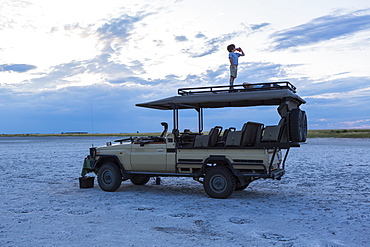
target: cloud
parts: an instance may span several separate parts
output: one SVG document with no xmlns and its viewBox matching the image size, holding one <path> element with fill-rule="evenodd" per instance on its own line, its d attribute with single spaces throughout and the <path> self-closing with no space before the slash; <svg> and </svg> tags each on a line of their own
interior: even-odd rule
<svg viewBox="0 0 370 247">
<path fill-rule="evenodd" d="M 129 85 L 138 86 L 136 87 L 143 86 L 143 87 L 150 86 L 154 86 L 156 85 L 170 83 L 173 79 L 177 79 L 177 77 L 172 75 L 173 76 L 169 75 L 166 79 L 154 79 L 156 80 L 148 79 L 144 79 L 140 77 L 136 76 L 129 76 L 116 78 L 108 81 L 108 82 L 114 84 Z"/>
<path fill-rule="evenodd" d="M 77 84 L 82 85 L 86 83 L 80 79 L 86 76 L 95 77 L 95 81 L 106 83 L 111 83 L 116 84 L 124 78 L 130 79 L 135 78 L 135 74 L 144 72 L 143 65 L 140 61 L 136 60 L 132 61 L 128 64 L 121 63 L 111 57 L 120 54 L 120 48 L 130 39 L 131 33 L 139 23 L 151 13 L 138 12 L 134 15 L 123 14 L 118 17 L 107 20 L 106 23 L 97 27 L 94 25 L 87 25 L 85 29 L 78 24 L 69 25 L 65 25 L 65 30 L 81 32 L 82 36 L 96 34 L 100 42 L 103 46 L 100 50 L 100 54 L 90 59 L 82 60 L 74 60 L 51 67 L 47 73 L 43 73 L 35 74 L 36 76 L 27 80 L 26 83 L 14 85 L 18 90 L 22 86 L 22 91 L 33 92 L 41 90 L 54 90 L 68 86 L 73 86 Z M 25 72 L 37 68 L 36 66 L 25 64 L 4 64 L 0 66 L 0 72 L 4 71 Z M 162 45 L 163 41 L 158 41 L 158 45 Z M 87 82 L 87 84 L 92 84 L 95 82 Z"/>
<path fill-rule="evenodd" d="M 153 42 L 155 45 L 155 46 L 159 47 L 163 47 L 164 45 L 164 41 L 162 40 L 153 40 Z"/>
<path fill-rule="evenodd" d="M 2 64 L 4 65 L 0 65 L 0 72 L 9 71 L 11 71 L 21 73 L 26 72 L 30 70 L 36 69 L 37 67 L 33 65 L 23 64 Z"/>
<path fill-rule="evenodd" d="M 138 24 L 142 22 L 146 18 L 154 13 L 147 13 L 143 11 L 138 11 L 135 15 L 123 14 L 118 17 L 107 20 L 105 24 L 97 28 L 96 33 L 104 47 L 101 52 L 109 53 L 111 54 L 117 52 L 122 46 L 124 44 L 129 41 L 134 31 Z"/>
<path fill-rule="evenodd" d="M 370 119 L 360 119 L 362 120 L 348 121 L 341 122 L 337 123 L 343 125 L 343 127 L 347 128 L 354 129 L 370 128 Z"/>
<path fill-rule="evenodd" d="M 28 84 L 22 86 L 24 91 L 27 87 L 28 91 L 48 90 L 53 89 L 64 84 L 68 84 L 70 82 L 69 78 L 77 75 L 82 74 L 86 71 L 87 65 L 80 61 L 74 61 L 58 65 L 51 68 L 50 72 L 46 73 L 47 74 L 42 74 L 38 77 L 29 80 Z"/>
<path fill-rule="evenodd" d="M 350 35 L 365 30 L 370 29 L 370 18 L 369 9 L 365 10 L 360 10 L 344 15 L 335 16 L 333 15 L 328 15 L 314 19 L 305 24 L 277 32 L 271 35 L 274 43 L 273 50 L 279 50 L 306 45 L 314 44 L 320 42 Z"/>
<path fill-rule="evenodd" d="M 367 103 L 370 96 L 370 86 L 369 88 L 370 77 L 349 77 L 340 79 L 322 81 L 320 82 L 304 79 L 298 81 L 290 80 L 296 87 L 297 85 L 299 95 L 304 98 L 307 102 L 303 107 L 306 111 L 308 118 L 310 128 L 315 129 L 323 129 L 356 128 L 354 127 L 363 128 L 366 126 L 361 123 L 360 119 L 368 118 L 370 110 L 370 105 Z"/>
<path fill-rule="evenodd" d="M 127 14 L 124 14 L 119 17 L 110 19 L 109 21 L 97 29 L 97 33 L 101 36 L 101 39 L 106 40 L 118 39 L 124 41 L 131 35 L 131 31 L 135 28 L 135 24 L 141 21 L 148 16 L 152 14 L 150 13 L 137 12 L 136 15 L 132 16 Z"/>
<path fill-rule="evenodd" d="M 73 61 L 52 67 L 50 72 L 42 75 L 36 78 L 32 79 L 28 85 L 29 89 L 32 91 L 39 89 L 55 89 L 71 83 L 73 84 L 73 78 L 85 75 L 91 75 L 101 82 L 109 82 L 114 84 L 121 83 L 123 74 L 125 78 L 133 78 L 134 71 L 143 71 L 143 65 L 138 61 L 133 61 L 131 65 L 120 64 L 111 60 L 111 55 L 107 53 L 103 53 L 90 60 Z"/>
<path fill-rule="evenodd" d="M 195 35 L 195 38 L 199 39 L 202 38 L 207 38 L 206 35 L 203 34 L 203 33 L 199 33 Z"/>
<path fill-rule="evenodd" d="M 265 23 L 257 24 L 251 24 L 250 27 L 252 30 L 252 31 L 256 31 L 263 28 L 264 27 L 268 26 L 269 24 L 270 26 L 270 23 L 266 23 L 265 21 Z"/>
<path fill-rule="evenodd" d="M 176 43 L 177 42 L 184 42 L 189 40 L 185 37 L 187 36 L 175 36 Z"/>
<path fill-rule="evenodd" d="M 213 70 L 208 70 L 199 75 L 188 75 L 185 79 L 181 79 L 175 75 L 170 75 L 163 79 L 148 80 L 135 76 L 117 76 L 107 81 L 110 83 L 84 86 L 76 86 L 53 90 L 49 90 L 32 93 L 17 93 L 7 89 L 0 89 L 0 105 L 7 106 L 3 112 L 3 116 L 10 116 L 12 124 L 4 123 L 0 126 L 4 133 L 10 133 L 15 125 L 18 133 L 42 133 L 46 130 L 50 133 L 59 133 L 63 131 L 83 131 L 108 133 L 141 131 L 139 132 L 161 131 L 160 121 L 168 121 L 171 125 L 172 111 L 159 111 L 135 107 L 135 104 L 166 97 L 177 94 L 175 88 L 207 86 L 212 85 L 226 85 L 228 80 L 228 66 L 222 65 Z M 353 127 L 366 125 L 356 122 L 370 112 L 370 108 L 367 104 L 368 93 L 362 91 L 362 96 L 358 90 L 364 89 L 370 78 L 350 78 L 341 80 L 324 81 L 318 84 L 308 80 L 299 82 L 300 86 L 292 80 L 293 85 L 298 86 L 299 93 L 308 103 L 301 107 L 307 111 L 310 126 L 314 128 L 334 128 L 345 119 L 349 122 L 354 122 Z M 277 77 L 286 78 L 285 66 L 280 64 L 241 62 L 239 75 L 235 84 L 241 84 L 245 81 L 252 82 L 265 82 Z M 44 78 L 45 82 L 52 81 L 56 78 L 63 80 L 64 73 L 77 74 L 87 68 L 90 74 L 94 71 L 113 71 L 118 68 L 119 64 L 100 65 L 91 61 L 76 62 L 55 67 L 53 77 Z M 247 116 L 233 111 L 233 121 L 226 119 L 219 119 L 217 114 L 207 110 L 208 117 L 206 128 L 213 125 L 234 126 L 241 126 Z M 271 121 L 271 117 L 268 113 L 271 109 L 255 111 L 248 109 L 249 117 L 256 121 Z M 329 92 L 340 92 L 333 98 L 326 98 L 319 95 Z M 183 125 L 187 127 L 192 126 L 192 121 Z M 351 104 L 357 104 L 356 111 L 352 108 Z M 94 62 L 104 59 L 108 58 L 95 58 Z M 27 125 L 16 125 L 27 121 Z M 324 124 L 320 119 L 327 119 Z M 147 125 L 148 121 L 155 124 Z M 92 114 L 94 121 L 92 125 Z M 346 93 L 346 89 L 351 91 Z"/>
<path fill-rule="evenodd" d="M 265 22 L 251 19 L 251 24 L 242 24 L 243 29 L 230 29 L 228 23 L 215 29 L 195 26 L 191 32 L 176 35 L 166 32 L 183 23 L 174 21 L 172 26 L 150 25 L 149 15 L 165 16 L 165 12 L 172 8 L 154 6 L 165 11 L 157 11 L 152 6 L 146 5 L 132 11 L 128 5 L 116 10 L 119 14 L 103 20 L 107 15 L 98 16 L 95 22 L 72 20 L 70 24 L 49 24 L 48 29 L 39 29 L 43 32 L 51 29 L 51 35 L 56 36 L 60 34 L 67 36 L 71 35 L 91 41 L 92 52 L 85 56 L 68 56 L 60 62 L 50 63 L 48 69 L 44 69 L 36 62 L 29 62 L 38 66 L 27 64 L 13 64 L 5 59 L 0 67 L 0 73 L 4 79 L 10 78 L 18 83 L 4 85 L 0 90 L 0 106 L 3 106 L 3 116 L 8 120 L 2 122 L 0 128 L 4 132 L 36 132 L 91 131 L 91 115 L 93 111 L 95 122 L 95 132 L 125 132 L 161 130 L 160 121 L 171 121 L 172 113 L 168 111 L 158 111 L 135 107 L 135 103 L 139 103 L 175 95 L 177 88 L 207 86 L 228 85 L 229 72 L 228 63 L 220 57 L 225 51 L 228 44 L 237 42 L 238 38 L 269 29 L 275 24 L 266 16 Z M 353 74 L 350 68 L 346 69 L 340 77 L 345 79 L 312 81 L 307 74 L 300 69 L 298 64 L 284 64 L 257 61 L 274 61 L 262 54 L 261 58 L 254 56 L 241 57 L 238 75 L 235 84 L 264 82 L 274 80 L 290 80 L 298 89 L 298 94 L 308 101 L 303 107 L 307 111 L 310 126 L 323 126 L 321 119 L 327 119 L 326 124 L 335 128 L 336 122 L 355 126 L 363 126 L 368 123 L 370 108 L 367 103 L 370 94 L 369 77 L 348 77 Z M 270 37 L 274 42 L 272 50 L 289 49 L 333 39 L 346 37 L 370 28 L 368 9 L 344 14 L 331 14 L 314 19 L 304 24 L 273 33 Z M 219 119 L 220 113 L 210 113 L 207 122 L 208 126 L 220 124 L 224 126 L 233 125 L 241 126 L 248 118 L 270 118 L 265 110 L 238 113 L 243 109 L 237 109 L 229 118 Z M 150 75 L 157 64 L 164 65 L 178 59 L 178 54 L 187 63 L 197 66 L 197 70 L 184 69 L 180 72 L 171 69 L 157 75 Z M 176 53 L 168 55 L 167 51 L 171 45 L 176 45 Z M 294 65 L 299 73 L 294 74 L 295 78 L 288 78 Z M 13 51 L 9 49 L 12 42 L 11 38 L 7 46 L 1 47 L 1 51 Z M 15 26 L 0 26 L 17 30 L 25 21 Z M 294 61 L 288 50 L 288 59 L 284 59 L 280 62 Z M 8 20 L 10 20 L 17 11 L 8 11 Z M 149 48 L 149 53 L 142 49 L 137 51 L 135 46 Z M 308 57 L 299 63 L 311 63 Z M 365 42 L 367 36 L 363 35 L 360 42 Z M 246 22 L 240 18 L 239 23 Z M 265 44 L 266 40 L 258 40 Z M 174 63 L 173 67 L 180 67 Z M 155 122 L 151 126 L 148 122 Z M 198 66 L 201 62 L 204 66 Z M 34 59 L 38 56 L 29 57 Z"/>
<path fill-rule="evenodd" d="M 339 98 L 347 97 L 354 98 L 359 97 L 363 95 L 363 90 L 365 90 L 369 87 L 370 79 L 369 77 L 348 77 L 344 78 L 331 80 L 326 80 L 315 82 L 310 81 L 305 85 L 303 85 L 301 89 L 303 89 L 306 96 L 313 98 L 338 98 L 338 96 L 341 95 Z M 352 92 L 357 92 L 352 95 L 351 96 Z M 366 97 L 370 96 L 369 94 Z"/>
<path fill-rule="evenodd" d="M 257 83 L 266 82 L 273 80 L 277 80 L 274 78 L 286 78 L 287 76 L 286 70 L 286 66 L 279 64 L 272 63 L 252 62 L 243 62 L 241 57 L 239 61 L 240 65 L 238 71 L 238 78 L 235 80 L 238 81 L 243 80 L 243 82 Z"/>
<path fill-rule="evenodd" d="M 235 32 L 224 34 L 220 36 L 211 39 L 207 39 L 203 45 L 201 46 L 202 48 L 199 52 L 195 52 L 191 49 L 185 49 L 183 50 L 184 52 L 189 54 L 192 58 L 197 58 L 206 56 L 215 53 L 219 51 L 221 46 L 223 47 L 226 44 L 224 43 L 231 40 L 235 37 L 236 37 L 244 32 L 242 31 L 235 31 Z M 226 46 L 225 49 L 226 51 Z"/>
<path fill-rule="evenodd" d="M 2 89 L 0 91 L 0 106 L 4 105 L 8 106 L 2 112 L 3 116 L 9 117 L 9 121 L 3 121 L 0 125 L 2 133 L 8 133 L 14 131 L 18 131 L 15 133 L 45 133 L 45 129 L 49 133 L 59 133 L 63 131 L 85 131 L 92 132 L 91 127 L 91 118 L 93 113 L 94 121 L 94 131 L 99 132 L 126 132 L 133 129 L 127 120 L 131 117 L 136 117 L 135 108 L 134 104 L 138 102 L 137 98 L 138 94 L 136 87 L 132 87 L 104 85 L 91 85 L 93 86 L 75 87 L 71 87 L 50 91 L 43 91 L 35 93 L 17 93 Z M 150 88 L 148 88 L 144 93 L 150 93 Z M 13 129 L 16 125 L 16 130 Z"/>
</svg>

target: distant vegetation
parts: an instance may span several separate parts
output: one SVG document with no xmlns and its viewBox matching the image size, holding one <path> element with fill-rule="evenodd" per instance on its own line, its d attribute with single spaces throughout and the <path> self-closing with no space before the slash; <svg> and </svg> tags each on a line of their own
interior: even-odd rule
<svg viewBox="0 0 370 247">
<path fill-rule="evenodd" d="M 322 138 L 326 137 L 339 138 L 370 138 L 370 129 L 342 129 L 338 130 L 308 130 L 308 138 Z"/>
<path fill-rule="evenodd" d="M 97 133 L 77 132 L 62 132 L 64 133 L 57 134 L 53 133 L 49 134 L 31 133 L 27 134 L 0 134 L 0 136 L 7 137 L 39 137 L 58 136 L 62 137 L 65 136 L 82 136 L 80 137 L 87 136 L 129 136 L 157 136 L 161 134 L 161 132 L 155 133 Z"/>
<path fill-rule="evenodd" d="M 348 138 L 370 138 L 370 129 L 346 129 L 332 130 L 308 130 L 308 138 Z M 12 136 L 16 137 L 38 136 L 36 137 L 57 136 L 124 136 L 157 136 L 161 134 L 160 132 L 156 133 L 98 133 L 87 133 L 83 132 L 77 133 L 72 133 L 65 132 L 61 134 L 40 134 L 36 133 L 32 134 L 0 134 L 0 138 L 2 136 L 12 137 Z"/>
</svg>

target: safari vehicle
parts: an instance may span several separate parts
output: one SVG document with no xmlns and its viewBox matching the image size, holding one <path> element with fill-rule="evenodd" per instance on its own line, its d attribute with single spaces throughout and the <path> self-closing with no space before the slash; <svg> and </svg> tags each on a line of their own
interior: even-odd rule
<svg viewBox="0 0 370 247">
<path fill-rule="evenodd" d="M 173 130 L 167 134 L 168 124 L 163 122 L 164 131 L 158 136 L 134 137 L 116 140 L 114 144 L 109 143 L 105 146 L 90 148 L 90 153 L 85 159 L 81 175 L 85 176 L 88 172 L 95 172 L 98 176 L 98 185 L 105 191 L 116 191 L 120 186 L 122 181 L 130 179 L 134 185 L 145 185 L 151 177 L 190 177 L 203 184 L 205 192 L 212 198 L 227 198 L 236 190 L 243 190 L 254 180 L 267 178 L 280 180 L 285 172 L 285 164 L 290 147 L 300 147 L 299 142 L 305 142 L 307 133 L 307 118 L 305 112 L 298 107 L 306 102 L 296 94 L 296 88 L 289 82 L 274 82 L 249 85 L 236 85 L 231 89 L 227 86 L 220 86 L 177 89 L 180 95 L 145 103 L 136 104 L 136 106 L 156 109 L 173 111 Z M 266 126 L 262 123 L 248 121 L 238 129 L 234 127 L 213 126 L 208 132 L 203 132 L 203 108 L 246 107 L 267 106 L 276 105 L 280 120 L 276 125 Z M 187 130 L 179 132 L 179 111 L 183 109 L 193 109 L 197 111 L 198 119 L 198 130 L 195 134 Z"/>
</svg>

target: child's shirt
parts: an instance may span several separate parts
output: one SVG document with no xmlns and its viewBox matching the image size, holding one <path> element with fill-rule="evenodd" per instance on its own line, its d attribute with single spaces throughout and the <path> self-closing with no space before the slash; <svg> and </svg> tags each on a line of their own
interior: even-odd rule
<svg viewBox="0 0 370 247">
<path fill-rule="evenodd" d="M 229 52 L 229 59 L 230 57 L 233 65 L 238 65 L 238 59 L 240 55 L 241 57 L 241 54 L 239 53 Z"/>
</svg>

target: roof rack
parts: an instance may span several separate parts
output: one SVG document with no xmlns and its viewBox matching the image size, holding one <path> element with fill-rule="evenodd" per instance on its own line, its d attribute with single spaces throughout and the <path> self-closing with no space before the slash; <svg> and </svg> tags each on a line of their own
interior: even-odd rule
<svg viewBox="0 0 370 247">
<path fill-rule="evenodd" d="M 288 89 L 295 93 L 296 93 L 296 87 L 289 82 L 288 81 L 285 81 L 281 82 L 274 82 L 252 83 L 246 83 L 239 85 L 234 85 L 231 89 L 230 86 L 212 86 L 206 87 L 186 88 L 182 88 L 178 89 L 178 94 L 181 95 L 197 94 L 206 93 L 213 93 L 217 94 L 217 93 L 233 91 L 242 92 L 267 90 L 278 89 Z"/>
<path fill-rule="evenodd" d="M 281 103 L 294 102 L 298 106 L 307 102 L 295 93 L 295 88 L 290 82 L 271 82 L 269 83 L 263 83 L 236 85 L 235 84 L 231 90 L 229 85 L 225 86 L 202 87 L 192 88 L 186 88 L 178 89 L 178 96 L 174 96 L 148 102 L 136 104 L 136 106 L 163 110 L 184 109 L 220 108 L 227 107 L 244 107 L 266 105 L 281 105 Z"/>
</svg>

